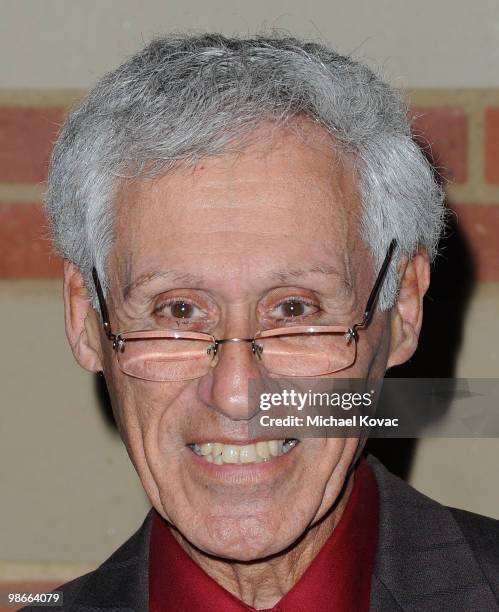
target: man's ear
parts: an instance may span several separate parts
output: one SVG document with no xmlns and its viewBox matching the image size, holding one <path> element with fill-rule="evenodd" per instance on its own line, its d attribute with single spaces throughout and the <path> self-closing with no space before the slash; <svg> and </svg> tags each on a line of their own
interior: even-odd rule
<svg viewBox="0 0 499 612">
<path fill-rule="evenodd" d="M 64 284 L 65 330 L 74 356 L 81 367 L 92 372 L 97 372 L 103 369 L 98 315 L 91 305 L 86 287 L 79 269 L 73 264 L 65 259 L 64 264 Z"/>
<path fill-rule="evenodd" d="M 428 254 L 425 248 L 421 248 L 414 257 L 409 260 L 403 260 L 399 272 L 400 277 L 398 298 L 391 312 L 391 339 L 387 367 L 389 368 L 406 362 L 414 353 L 417 347 L 423 316 L 423 298 L 428 288 L 430 281 L 430 267 Z"/>
</svg>

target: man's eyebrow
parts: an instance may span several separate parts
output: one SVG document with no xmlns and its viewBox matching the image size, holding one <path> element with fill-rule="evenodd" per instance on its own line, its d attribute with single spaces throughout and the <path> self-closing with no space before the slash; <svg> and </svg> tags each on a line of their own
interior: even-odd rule
<svg viewBox="0 0 499 612">
<path fill-rule="evenodd" d="M 140 275 L 136 278 L 125 283 L 122 289 L 123 300 L 125 300 L 129 298 L 132 292 L 158 279 L 166 280 L 176 284 L 180 283 L 187 286 L 201 285 L 203 281 L 201 276 L 174 270 L 169 270 L 165 271 L 156 271 L 144 273 Z"/>
<path fill-rule="evenodd" d="M 339 272 L 337 268 L 325 263 L 317 263 L 317 264 L 304 268 L 288 268 L 277 270 L 272 273 L 272 276 L 280 282 L 284 283 L 293 280 L 298 280 L 310 274 L 320 274 L 328 276 L 335 276 L 339 278 L 348 289 L 352 289 L 352 284 L 348 270 L 346 275 Z"/>
<path fill-rule="evenodd" d="M 175 284 L 179 283 L 188 286 L 199 286 L 203 284 L 203 280 L 202 276 L 173 270 L 148 272 L 140 275 L 136 278 L 125 283 L 122 290 L 123 300 L 128 299 L 133 291 L 158 279 L 166 280 Z M 350 275 L 340 274 L 336 267 L 323 263 L 319 263 L 306 268 L 285 268 L 273 271 L 271 277 L 282 283 L 298 280 L 310 274 L 319 274 L 338 277 L 348 290 L 352 288 L 352 284 L 350 280 Z"/>
</svg>

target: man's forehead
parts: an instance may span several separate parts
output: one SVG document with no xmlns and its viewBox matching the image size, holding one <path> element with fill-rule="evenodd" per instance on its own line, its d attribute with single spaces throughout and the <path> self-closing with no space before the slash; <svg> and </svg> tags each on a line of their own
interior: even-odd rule
<svg viewBox="0 0 499 612">
<path fill-rule="evenodd" d="M 317 192 L 331 192 L 340 194 L 347 198 L 358 198 L 358 178 L 353 156 L 348 152 L 341 150 L 333 138 L 323 129 L 308 120 L 296 121 L 298 128 L 268 126 L 264 124 L 256 129 L 250 142 L 244 148 L 199 160 L 195 163 L 179 162 L 165 174 L 150 178 L 135 178 L 130 181 L 123 181 L 119 190 L 118 201 L 126 200 L 126 207 L 120 207 L 121 216 L 136 203 L 142 210 L 144 200 L 165 196 L 165 190 L 176 194 L 219 187 L 230 192 L 231 187 L 246 186 L 251 190 L 254 184 L 263 183 L 275 185 L 284 192 L 298 182 L 306 184 L 309 190 L 311 183 Z"/>
<path fill-rule="evenodd" d="M 358 211 L 357 177 L 347 162 L 340 164 L 325 142 L 307 149 L 302 138 L 287 134 L 282 138 L 287 148 L 270 149 L 262 156 L 257 144 L 235 156 L 230 156 L 230 161 L 208 159 L 191 168 L 181 168 L 157 179 L 123 184 L 117 203 L 117 237 L 115 252 L 123 295 L 128 295 L 136 287 L 160 278 L 185 286 L 200 286 L 208 276 L 200 273 L 191 261 L 211 259 L 217 265 L 224 261 L 222 255 L 246 259 L 264 253 L 268 259 L 262 262 L 269 277 L 285 282 L 311 273 L 342 276 L 350 284 L 347 246 L 356 242 Z M 176 265 L 187 259 L 188 265 Z"/>
</svg>

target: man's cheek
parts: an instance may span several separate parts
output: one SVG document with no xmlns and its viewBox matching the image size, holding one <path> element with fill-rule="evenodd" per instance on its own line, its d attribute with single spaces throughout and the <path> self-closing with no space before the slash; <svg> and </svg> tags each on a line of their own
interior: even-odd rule
<svg viewBox="0 0 499 612">
<path fill-rule="evenodd" d="M 347 438 L 312 438 L 302 441 L 304 451 L 302 455 L 305 466 L 305 477 L 303 481 L 304 487 L 314 486 L 326 487 L 332 482 L 337 481 L 339 474 L 338 472 L 340 460 L 347 444 Z"/>
</svg>

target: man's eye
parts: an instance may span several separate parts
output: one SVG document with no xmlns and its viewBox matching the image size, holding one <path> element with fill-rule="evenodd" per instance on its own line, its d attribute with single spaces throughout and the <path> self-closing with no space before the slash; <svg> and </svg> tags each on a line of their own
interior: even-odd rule
<svg viewBox="0 0 499 612">
<path fill-rule="evenodd" d="M 178 318 L 187 318 L 191 317 L 194 311 L 194 307 L 190 304 L 183 301 L 173 303 L 170 307 L 171 313 L 173 317 Z"/>
<path fill-rule="evenodd" d="M 295 299 L 290 299 L 278 305 L 276 309 L 280 318 L 287 319 L 306 316 L 318 312 L 320 306 Z"/>
<path fill-rule="evenodd" d="M 200 318 L 203 314 L 204 311 L 190 302 L 183 300 L 176 300 L 171 302 L 163 303 L 155 309 L 156 314 L 164 316 L 170 316 L 176 319 L 189 319 Z"/>
</svg>

